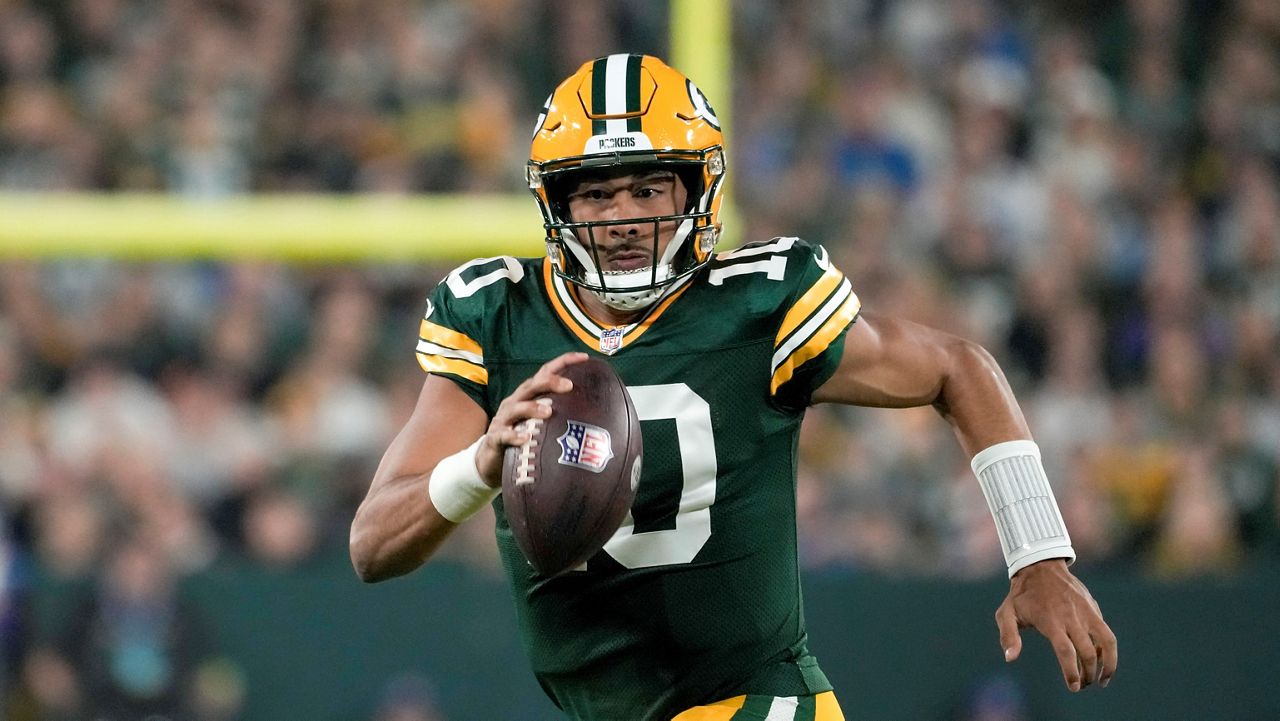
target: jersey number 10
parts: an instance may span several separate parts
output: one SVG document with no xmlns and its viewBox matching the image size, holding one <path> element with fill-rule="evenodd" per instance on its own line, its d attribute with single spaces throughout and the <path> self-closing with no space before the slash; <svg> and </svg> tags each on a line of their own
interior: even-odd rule
<svg viewBox="0 0 1280 721">
<path fill-rule="evenodd" d="M 627 568 L 640 568 L 691 562 L 711 536 L 710 507 L 715 502 L 717 467 L 709 404 L 684 383 L 628 387 L 640 421 L 675 420 L 681 460 L 683 481 L 675 528 L 635 534 L 633 517 L 629 511 L 620 528 L 604 546 L 604 551 Z"/>
</svg>

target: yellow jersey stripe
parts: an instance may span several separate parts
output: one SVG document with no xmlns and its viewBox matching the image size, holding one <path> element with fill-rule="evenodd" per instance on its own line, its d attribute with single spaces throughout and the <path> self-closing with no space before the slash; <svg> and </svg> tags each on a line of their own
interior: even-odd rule
<svg viewBox="0 0 1280 721">
<path fill-rule="evenodd" d="M 823 352 L 856 317 L 860 309 L 860 302 L 856 295 L 850 293 L 838 310 L 802 345 L 787 357 L 774 372 L 771 381 L 771 394 L 775 394 L 781 385 L 791 379 L 796 369 L 805 362 Z"/>
<path fill-rule="evenodd" d="M 544 259 L 543 267 L 544 287 L 546 293 L 551 302 L 555 312 L 565 326 L 584 343 L 595 349 L 599 349 L 599 338 L 593 336 L 577 322 L 567 309 L 555 291 L 554 280 L 554 273 L 549 259 Z"/>
<path fill-rule="evenodd" d="M 774 347 L 776 348 L 807 319 L 817 310 L 836 288 L 844 277 L 842 273 L 832 265 L 804 294 L 792 307 L 787 313 L 776 336 Z"/>
<path fill-rule="evenodd" d="M 429 373 L 448 374 L 458 376 L 482 385 L 487 385 L 488 376 L 487 371 L 484 367 L 463 360 L 448 358 L 442 356 L 423 353 L 417 353 L 417 359 L 423 370 Z"/>
<path fill-rule="evenodd" d="M 783 341 L 781 345 L 775 348 L 771 361 L 770 368 L 771 373 L 777 370 L 788 357 L 810 340 L 832 316 L 836 314 L 847 298 L 854 295 L 848 280 L 843 280 L 835 292 L 830 295 L 817 310 L 808 317 L 802 325 Z"/>
<path fill-rule="evenodd" d="M 483 353 L 481 346 L 465 334 L 431 322 L 425 319 L 420 322 L 420 339 L 449 348 L 470 352 L 482 357 Z"/>
<path fill-rule="evenodd" d="M 641 322 L 636 325 L 633 329 L 624 335 L 623 340 L 624 347 L 628 343 L 636 339 L 652 326 L 652 325 L 681 295 L 685 293 L 692 284 L 686 281 L 683 287 L 681 287 L 660 303 L 660 305 Z"/>
</svg>

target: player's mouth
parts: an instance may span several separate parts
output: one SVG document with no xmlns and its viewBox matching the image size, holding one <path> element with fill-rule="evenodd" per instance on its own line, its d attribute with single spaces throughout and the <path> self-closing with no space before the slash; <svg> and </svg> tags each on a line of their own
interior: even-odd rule
<svg viewBox="0 0 1280 721">
<path fill-rule="evenodd" d="M 621 249 L 607 253 L 605 263 L 607 271 L 618 272 L 628 272 L 650 267 L 650 254 L 642 250 L 626 249 Z"/>
</svg>

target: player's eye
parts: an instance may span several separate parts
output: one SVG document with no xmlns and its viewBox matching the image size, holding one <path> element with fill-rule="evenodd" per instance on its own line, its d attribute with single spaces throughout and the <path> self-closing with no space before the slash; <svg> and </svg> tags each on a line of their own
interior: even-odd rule
<svg viewBox="0 0 1280 721">
<path fill-rule="evenodd" d="M 590 188 L 576 192 L 573 197 L 585 200 L 596 201 L 607 200 L 612 194 L 603 189 L 599 188 Z"/>
</svg>

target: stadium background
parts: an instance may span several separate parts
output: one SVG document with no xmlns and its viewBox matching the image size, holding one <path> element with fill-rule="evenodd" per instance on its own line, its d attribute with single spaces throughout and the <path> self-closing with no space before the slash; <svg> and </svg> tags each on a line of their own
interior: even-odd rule
<svg viewBox="0 0 1280 721">
<path fill-rule="evenodd" d="M 519 186 L 529 126 L 551 85 L 584 59 L 619 50 L 664 54 L 702 85 L 727 121 L 735 211 L 730 242 L 794 233 L 827 245 L 867 305 L 981 340 L 1004 364 L 1035 429 L 1089 582 L 1121 639 L 1122 667 L 1109 690 L 1067 694 L 1044 642 L 1032 641 L 1018 665 L 1001 664 L 991 615 L 1005 587 L 988 512 L 947 428 L 929 412 L 816 408 L 805 427 L 800 529 L 813 647 L 837 684 L 851 719 L 1279 718 L 1280 505 L 1276 496 L 1280 443 L 1280 5 L 1269 0 L 1080 2 L 841 0 L 758 2 L 290 0 L 5 0 L 0 3 L 0 713 L 5 719 L 72 719 L 97 710 L 110 689 L 174 700 L 170 717 L 221 719 L 555 719 L 525 667 L 485 521 L 471 522 L 428 570 L 376 587 L 359 585 L 345 560 L 345 529 L 383 447 L 411 406 L 421 379 L 411 354 L 423 297 L 456 260 L 499 252 L 538 253 L 537 214 Z"/>
</svg>

